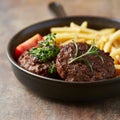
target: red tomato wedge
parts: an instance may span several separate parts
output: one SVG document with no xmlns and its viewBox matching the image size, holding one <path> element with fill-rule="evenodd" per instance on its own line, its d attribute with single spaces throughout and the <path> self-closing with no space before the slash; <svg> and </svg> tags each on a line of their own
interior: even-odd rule
<svg viewBox="0 0 120 120">
<path fill-rule="evenodd" d="M 25 51 L 30 49 L 30 48 L 34 47 L 38 45 L 38 42 L 39 40 L 43 40 L 43 37 L 39 34 L 37 34 L 35 35 L 24 42 L 18 45 L 15 50 L 15 54 L 17 58 Z"/>
</svg>

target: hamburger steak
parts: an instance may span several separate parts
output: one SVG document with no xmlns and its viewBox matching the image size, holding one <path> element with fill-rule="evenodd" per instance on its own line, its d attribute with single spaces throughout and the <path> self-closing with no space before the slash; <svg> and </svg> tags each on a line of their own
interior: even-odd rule
<svg viewBox="0 0 120 120">
<path fill-rule="evenodd" d="M 75 44 L 71 42 L 71 43 L 68 44 L 62 47 L 58 55 L 57 54 L 56 65 L 57 71 L 58 73 L 61 77 L 63 79 L 66 81 L 71 81 L 69 82 L 76 81 L 95 81 L 99 80 L 106 79 L 114 77 L 115 73 L 114 61 L 113 60 L 109 55 L 109 53 L 105 53 L 104 51 L 98 49 L 98 52 L 99 56 L 93 55 L 87 55 L 83 57 L 84 59 L 88 61 L 90 65 L 86 64 L 86 62 L 81 60 L 70 63 L 68 62 L 70 61 L 74 58 L 76 51 Z M 77 56 L 79 56 L 87 52 L 90 47 L 91 46 L 86 43 L 76 43 L 78 47 L 78 51 Z M 90 66 L 91 64 L 92 68 L 91 70 Z"/>
<path fill-rule="evenodd" d="M 31 56 L 29 51 L 25 51 L 19 58 L 18 60 L 18 64 L 22 67 L 31 72 L 44 76 L 51 76 L 50 71 L 49 73 L 49 69 L 52 67 L 52 62 L 51 61 L 43 63 L 39 63 L 38 59 L 35 57 Z"/>
</svg>

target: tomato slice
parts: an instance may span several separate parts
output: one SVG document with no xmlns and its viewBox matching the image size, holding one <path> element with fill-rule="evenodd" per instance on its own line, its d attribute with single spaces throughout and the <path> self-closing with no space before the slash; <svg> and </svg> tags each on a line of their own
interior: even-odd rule
<svg viewBox="0 0 120 120">
<path fill-rule="evenodd" d="M 38 34 L 34 35 L 34 36 L 30 38 L 26 41 L 18 45 L 15 50 L 15 54 L 17 58 L 25 51 L 30 49 L 30 48 L 34 47 L 38 45 L 38 41 L 41 40 L 43 40 L 43 37 L 39 34 Z"/>
</svg>

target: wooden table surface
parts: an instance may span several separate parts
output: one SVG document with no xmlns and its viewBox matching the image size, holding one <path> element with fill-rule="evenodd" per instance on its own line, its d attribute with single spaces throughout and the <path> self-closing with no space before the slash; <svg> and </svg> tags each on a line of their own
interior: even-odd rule
<svg viewBox="0 0 120 120">
<path fill-rule="evenodd" d="M 6 54 L 6 50 L 7 44 L 12 36 L 20 30 L 32 24 L 45 20 L 50 19 L 56 17 L 48 10 L 48 3 L 52 0 L 1 0 L 0 3 L 0 60 L 0 120 L 120 120 L 120 98 L 112 98 L 104 100 L 100 102 L 86 103 L 85 104 L 81 103 L 64 103 L 46 99 L 38 96 L 19 82 L 14 75 L 12 71 L 11 66 L 7 58 Z M 99 16 L 117 19 L 120 19 L 120 0 L 63 0 L 55 0 L 62 4 L 68 16 L 75 15 L 90 15 Z"/>
</svg>

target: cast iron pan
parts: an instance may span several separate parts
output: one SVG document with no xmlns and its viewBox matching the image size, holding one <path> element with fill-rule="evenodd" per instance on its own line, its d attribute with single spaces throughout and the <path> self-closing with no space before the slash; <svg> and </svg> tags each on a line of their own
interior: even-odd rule
<svg viewBox="0 0 120 120">
<path fill-rule="evenodd" d="M 37 33 L 40 33 L 41 35 L 45 35 L 49 33 L 50 32 L 50 28 L 54 26 L 64 26 L 68 25 L 69 27 L 70 22 L 74 22 L 78 24 L 80 24 L 84 21 L 88 21 L 89 25 L 88 27 L 92 28 L 97 29 L 105 28 L 114 27 L 118 29 L 120 28 L 120 22 L 112 20 L 105 18 L 98 17 L 84 16 L 79 16 L 77 17 L 67 17 L 55 19 L 50 20 L 38 23 L 30 26 L 22 30 L 18 33 L 10 40 L 8 44 L 7 55 L 10 62 L 12 66 L 13 71 L 18 80 L 25 85 L 31 89 L 34 90 L 42 96 L 47 97 L 54 99 L 62 100 L 67 101 L 84 101 L 102 99 L 107 97 L 111 97 L 120 95 L 120 77 L 100 81 L 92 82 L 67 82 L 57 79 L 56 79 L 45 77 L 31 73 L 22 68 L 17 64 L 15 56 L 14 51 L 17 45 L 21 43 L 31 37 Z"/>
</svg>

